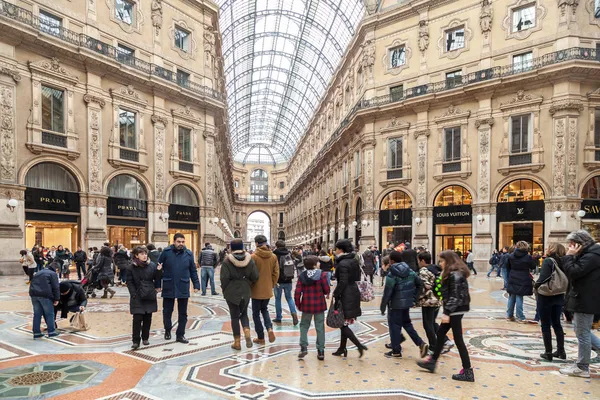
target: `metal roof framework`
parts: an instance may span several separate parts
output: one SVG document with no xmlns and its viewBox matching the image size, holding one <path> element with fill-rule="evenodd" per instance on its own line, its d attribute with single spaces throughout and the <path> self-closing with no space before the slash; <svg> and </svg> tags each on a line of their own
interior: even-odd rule
<svg viewBox="0 0 600 400">
<path fill-rule="evenodd" d="M 234 160 L 244 163 L 276 164 L 288 161 L 292 156 L 314 113 L 365 11 L 362 0 L 219 0 L 220 11 L 220 22 L 227 89 L 229 124 Z"/>
</svg>

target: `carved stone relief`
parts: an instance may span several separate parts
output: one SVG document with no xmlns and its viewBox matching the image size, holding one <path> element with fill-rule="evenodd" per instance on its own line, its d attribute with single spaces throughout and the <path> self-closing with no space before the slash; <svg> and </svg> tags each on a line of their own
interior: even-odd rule
<svg viewBox="0 0 600 400">
<path fill-rule="evenodd" d="M 429 38 L 429 31 L 427 21 L 423 20 L 422 19 L 419 23 L 419 48 L 423 55 L 428 48 L 430 39 Z"/>
<path fill-rule="evenodd" d="M 160 32 L 161 27 L 162 29 L 163 19 L 162 0 L 152 0 L 151 7 L 151 17 L 153 28 L 154 26 L 155 34 L 158 38 Z"/>
<path fill-rule="evenodd" d="M 368 40 L 361 46 L 363 51 L 361 65 L 364 71 L 369 73 L 369 77 L 372 77 L 373 72 L 373 68 L 375 61 L 375 46 L 372 40 Z"/>
<path fill-rule="evenodd" d="M 370 149 L 366 151 L 365 180 L 365 186 L 366 200 L 365 209 L 373 209 L 374 206 L 373 201 L 373 151 L 374 150 Z"/>
<path fill-rule="evenodd" d="M 565 131 L 565 118 L 555 120 L 554 127 L 554 145 L 553 158 L 554 162 L 553 167 L 553 197 L 563 197 L 565 194 Z"/>
<path fill-rule="evenodd" d="M 16 67 L 10 65 L 2 62 L 0 62 L 0 75 L 5 75 L 9 76 L 13 79 L 15 83 L 17 83 L 22 79 L 21 75 L 16 68 Z"/>
<path fill-rule="evenodd" d="M 427 165 L 427 136 L 421 136 L 417 143 L 417 185 L 418 183 L 417 192 L 417 207 L 425 207 L 427 199 L 426 187 Z"/>
<path fill-rule="evenodd" d="M 100 122 L 100 110 L 93 108 L 89 108 L 90 126 L 89 125 L 90 132 L 89 139 L 90 137 L 89 152 L 89 167 L 90 171 L 89 178 L 90 192 L 102 193 L 102 174 L 101 151 L 101 140 L 100 133 L 101 129 Z"/>
<path fill-rule="evenodd" d="M 578 197 L 577 188 L 577 143 L 578 123 L 578 119 L 574 118 L 569 118 L 568 131 L 569 138 L 568 143 L 567 180 L 567 196 Z"/>
<path fill-rule="evenodd" d="M 480 24 L 481 30 L 485 38 L 487 38 L 492 29 L 493 15 L 493 11 L 489 0 L 483 0 L 480 15 Z"/>
<path fill-rule="evenodd" d="M 489 125 L 484 125 L 479 128 L 479 157 L 480 161 L 479 170 L 479 191 L 478 195 L 480 203 L 485 203 L 490 201 L 490 192 L 489 188 L 490 182 L 490 166 L 489 162 L 490 154 L 490 130 Z"/>
<path fill-rule="evenodd" d="M 156 198 L 160 200 L 164 200 L 165 192 L 165 172 L 164 174 L 165 166 L 165 157 L 164 153 L 165 135 L 165 127 L 161 121 L 157 120 L 154 126 L 155 133 L 156 147 L 155 146 L 156 151 L 155 155 L 156 159 L 155 168 L 155 184 Z"/>
<path fill-rule="evenodd" d="M 14 98 L 15 88 L 11 85 L 0 84 L 0 179 L 4 181 L 16 181 L 16 164 L 15 141 L 15 111 Z"/>
</svg>

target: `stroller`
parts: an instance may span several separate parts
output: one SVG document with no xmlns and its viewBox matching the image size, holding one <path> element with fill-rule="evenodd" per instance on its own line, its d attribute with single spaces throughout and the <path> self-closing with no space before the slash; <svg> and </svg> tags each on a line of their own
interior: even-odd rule
<svg viewBox="0 0 600 400">
<path fill-rule="evenodd" d="M 89 268 L 82 280 L 81 279 L 81 284 L 87 298 L 91 297 L 94 298 L 96 297 L 95 289 L 102 289 L 99 280 L 97 279 L 98 273 L 94 268 Z"/>
</svg>

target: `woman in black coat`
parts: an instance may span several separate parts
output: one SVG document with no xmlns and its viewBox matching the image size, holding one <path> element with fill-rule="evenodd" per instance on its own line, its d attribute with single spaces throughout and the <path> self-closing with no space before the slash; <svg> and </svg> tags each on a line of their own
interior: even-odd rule
<svg viewBox="0 0 600 400">
<path fill-rule="evenodd" d="M 111 253 L 111 249 L 105 245 L 100 251 L 98 255 L 95 260 L 93 275 L 93 281 L 96 282 L 96 279 L 100 284 L 100 286 L 104 289 L 104 293 L 102 298 L 107 298 L 107 293 L 110 292 L 110 298 L 114 297 L 115 291 L 109 287 L 110 282 L 114 279 L 113 264 Z"/>
<path fill-rule="evenodd" d="M 357 317 L 361 316 L 360 297 L 360 292 L 356 283 L 361 280 L 361 272 L 360 267 L 355 255 L 352 251 L 352 244 L 350 240 L 344 239 L 336 242 L 336 263 L 335 276 L 338 283 L 333 294 L 336 303 L 341 302 L 343 312 L 346 323 L 341 329 L 340 348 L 332 355 L 337 356 L 347 356 L 347 351 L 346 347 L 348 338 L 356 345 L 361 357 L 367 348 L 359 342 L 349 325 L 352 324 Z"/>
<path fill-rule="evenodd" d="M 511 321 L 515 321 L 514 314 L 516 305 L 516 312 L 517 322 L 522 323 L 526 322 L 525 316 L 523 312 L 523 296 L 529 296 L 533 295 L 533 283 L 531 271 L 535 269 L 535 264 L 529 252 L 529 244 L 524 241 L 518 241 L 514 253 L 509 256 L 507 264 L 508 274 L 508 278 L 507 291 L 509 295 L 507 313 L 507 320 Z"/>
<path fill-rule="evenodd" d="M 144 345 L 149 345 L 149 335 L 152 318 L 152 314 L 158 310 L 157 303 L 157 293 L 160 289 L 161 281 L 161 272 L 154 263 L 148 260 L 147 250 L 142 247 L 138 247 L 133 250 L 133 260 L 131 268 L 127 269 L 128 273 L 127 280 L 128 284 L 127 286 L 130 293 L 130 312 L 133 316 L 132 332 L 132 350 L 136 350 L 140 345 L 140 335 Z"/>
</svg>

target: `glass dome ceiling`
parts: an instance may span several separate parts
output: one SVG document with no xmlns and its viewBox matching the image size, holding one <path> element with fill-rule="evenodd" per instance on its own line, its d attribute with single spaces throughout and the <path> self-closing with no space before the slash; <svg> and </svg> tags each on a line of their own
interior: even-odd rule
<svg viewBox="0 0 600 400">
<path fill-rule="evenodd" d="M 280 163 L 288 161 L 292 156 L 308 124 L 364 13 L 364 5 L 362 0 L 217 0 L 220 7 L 220 28 L 222 36 L 231 141 L 235 161 L 246 163 Z"/>
</svg>

